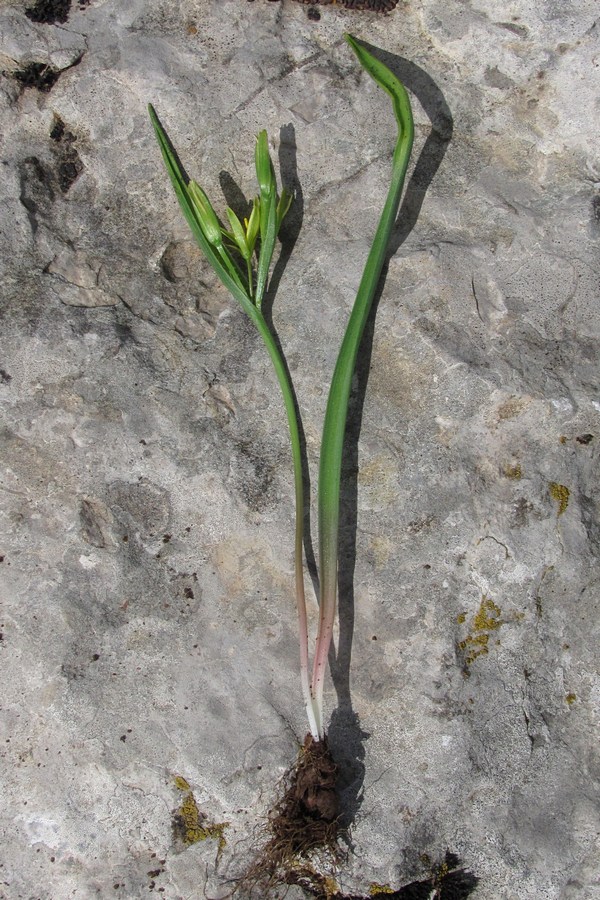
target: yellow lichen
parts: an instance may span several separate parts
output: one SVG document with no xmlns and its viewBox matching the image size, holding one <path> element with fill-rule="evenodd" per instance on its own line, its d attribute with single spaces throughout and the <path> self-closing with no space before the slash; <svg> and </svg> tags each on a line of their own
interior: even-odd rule
<svg viewBox="0 0 600 900">
<path fill-rule="evenodd" d="M 200 811 L 189 784 L 186 779 L 181 776 L 174 776 L 175 787 L 184 794 L 181 804 L 173 813 L 173 827 L 175 835 L 184 846 L 188 847 L 198 842 L 211 838 L 218 841 L 218 853 L 222 851 L 226 845 L 224 830 L 228 827 L 228 823 L 209 823 L 205 814 Z"/>
<path fill-rule="evenodd" d="M 369 889 L 369 893 L 371 897 L 396 893 L 388 884 L 380 885 L 376 883 L 372 883 Z"/>
<path fill-rule="evenodd" d="M 330 898 L 334 898 L 339 895 L 340 889 L 338 884 L 335 879 L 331 876 L 325 876 L 324 882 L 324 886 L 327 900 Z"/>
<path fill-rule="evenodd" d="M 495 630 L 503 624 L 499 617 L 501 613 L 500 608 L 489 598 L 484 595 L 479 609 L 473 620 L 473 630 L 478 632 Z"/>
<path fill-rule="evenodd" d="M 466 620 L 466 613 L 462 613 L 457 616 L 457 620 L 458 624 L 463 624 Z"/>
<path fill-rule="evenodd" d="M 576 694 L 571 692 L 570 692 L 566 695 L 565 699 L 567 703 L 567 704 L 571 705 L 575 703 L 577 699 Z"/>
<path fill-rule="evenodd" d="M 520 480 L 522 476 L 522 469 L 521 465 L 517 463 L 512 465 L 506 465 L 503 470 L 505 477 L 514 480 Z"/>
<path fill-rule="evenodd" d="M 562 515 L 566 510 L 569 503 L 570 491 L 566 486 L 555 482 L 550 482 L 549 487 L 550 496 L 559 504 L 557 515 L 558 516 Z"/>
<path fill-rule="evenodd" d="M 445 861 L 440 864 L 435 874 L 435 881 L 437 885 L 441 884 L 446 877 L 449 873 L 450 869 L 448 863 Z"/>
<path fill-rule="evenodd" d="M 187 791 L 191 790 L 190 786 L 186 779 L 178 775 L 174 775 L 174 783 L 178 790 L 183 791 Z"/>
<path fill-rule="evenodd" d="M 463 656 L 466 672 L 478 657 L 488 654 L 490 633 L 499 628 L 505 622 L 500 618 L 501 610 L 492 600 L 483 595 L 479 609 L 473 618 L 472 626 L 469 634 L 457 644 Z"/>
<path fill-rule="evenodd" d="M 479 635 L 469 635 L 464 640 L 459 643 L 459 648 L 464 654 L 465 665 L 468 669 L 479 656 L 488 654 L 488 647 L 489 637 L 486 633 Z"/>
</svg>

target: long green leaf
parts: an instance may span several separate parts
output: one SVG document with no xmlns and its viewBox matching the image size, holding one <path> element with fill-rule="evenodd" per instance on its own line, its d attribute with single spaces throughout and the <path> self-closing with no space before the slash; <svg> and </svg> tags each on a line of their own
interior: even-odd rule
<svg viewBox="0 0 600 900">
<path fill-rule="evenodd" d="M 338 357 L 329 393 L 323 429 L 318 486 L 320 582 L 320 601 L 318 635 L 315 653 L 311 690 L 317 712 L 317 724 L 320 736 L 324 734 L 323 719 L 323 685 L 327 658 L 332 636 L 336 609 L 341 467 L 346 422 L 352 379 L 359 347 L 385 260 L 390 235 L 397 215 L 413 143 L 414 127 L 409 98 L 405 88 L 392 72 L 351 35 L 347 34 L 345 38 L 368 74 L 390 95 L 398 127 L 398 136 L 393 156 L 391 182 L 388 194 L 366 264 Z"/>
</svg>

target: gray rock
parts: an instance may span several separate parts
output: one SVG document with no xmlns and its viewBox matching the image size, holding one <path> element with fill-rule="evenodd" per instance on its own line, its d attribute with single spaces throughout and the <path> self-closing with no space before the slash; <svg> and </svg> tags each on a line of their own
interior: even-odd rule
<svg viewBox="0 0 600 900">
<path fill-rule="evenodd" d="M 600 172 L 597 141 L 598 31 L 595 2 L 406 2 L 386 17 L 323 6 L 315 23 L 302 3 L 230 0 L 73 3 L 66 23 L 32 23 L 21 0 L 0 8 L 2 395 L 2 585 L 4 833 L 0 894 L 12 898 L 121 897 L 225 897 L 260 845 L 259 830 L 306 730 L 299 684 L 292 579 L 293 492 L 286 425 L 278 389 L 259 340 L 195 247 L 164 173 L 145 107 L 152 100 L 185 164 L 219 206 L 253 196 L 253 136 L 264 126 L 295 196 L 276 280 L 273 320 L 297 390 L 315 494 L 321 424 L 332 367 L 386 191 L 395 128 L 387 97 L 362 72 L 341 37 L 346 29 L 380 49 L 413 95 L 417 137 L 411 174 L 374 323 L 361 350 L 344 483 L 339 652 L 326 686 L 330 742 L 342 768 L 343 808 L 352 825 L 352 851 L 334 873 L 342 893 L 368 895 L 371 884 L 399 886 L 425 879 L 449 849 L 478 880 L 473 900 L 599 898 L 598 607 L 600 405 L 598 399 Z M 176 830 L 183 810 L 203 840 L 186 842 Z"/>
</svg>

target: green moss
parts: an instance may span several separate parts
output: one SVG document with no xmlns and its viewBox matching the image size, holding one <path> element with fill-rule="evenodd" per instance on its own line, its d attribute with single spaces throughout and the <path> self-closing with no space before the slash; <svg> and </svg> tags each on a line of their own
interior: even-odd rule
<svg viewBox="0 0 600 900">
<path fill-rule="evenodd" d="M 575 703 L 577 699 L 577 697 L 575 693 L 570 692 L 566 695 L 565 699 L 567 703 L 567 704 L 571 705 Z"/>
<path fill-rule="evenodd" d="M 559 504 L 558 509 L 557 516 L 562 515 L 566 510 L 569 504 L 570 492 L 566 486 L 555 482 L 550 482 L 549 487 L 550 496 Z"/>
<path fill-rule="evenodd" d="M 505 477 L 514 480 L 520 480 L 522 476 L 522 468 L 520 464 L 514 464 L 512 465 L 506 465 L 503 470 Z"/>
</svg>

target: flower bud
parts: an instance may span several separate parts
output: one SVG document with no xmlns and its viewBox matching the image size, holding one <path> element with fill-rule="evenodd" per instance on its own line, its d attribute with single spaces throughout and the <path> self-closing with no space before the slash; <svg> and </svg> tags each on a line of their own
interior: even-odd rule
<svg viewBox="0 0 600 900">
<path fill-rule="evenodd" d="M 196 182 L 192 180 L 188 185 L 188 193 L 197 217 L 203 232 L 208 242 L 213 246 L 218 247 L 222 245 L 222 231 L 216 214 L 206 194 Z"/>
<path fill-rule="evenodd" d="M 276 186 L 274 173 L 269 152 L 267 132 L 263 129 L 257 137 L 255 156 L 256 171 L 261 197 L 268 198 L 275 192 Z"/>
<path fill-rule="evenodd" d="M 260 198 L 255 196 L 252 209 L 249 219 L 245 220 L 246 232 L 246 238 L 251 251 L 253 252 L 258 234 L 260 223 Z"/>
<path fill-rule="evenodd" d="M 250 259 L 252 252 L 249 246 L 244 229 L 236 213 L 229 207 L 227 207 L 226 212 L 228 218 L 232 229 L 232 235 L 243 259 L 247 261 Z"/>
</svg>

